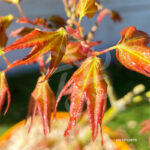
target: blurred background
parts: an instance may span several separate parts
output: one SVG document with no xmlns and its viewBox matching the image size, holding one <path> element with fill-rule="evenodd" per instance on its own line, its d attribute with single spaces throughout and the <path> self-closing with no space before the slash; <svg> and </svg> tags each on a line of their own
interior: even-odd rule
<svg viewBox="0 0 150 150">
<path fill-rule="evenodd" d="M 104 42 L 95 48 L 97 50 L 101 50 L 107 48 L 116 44 L 120 39 L 120 31 L 128 26 L 136 26 L 138 30 L 142 30 L 150 34 L 150 1 L 148 0 L 101 0 L 101 3 L 106 7 L 118 11 L 121 16 L 123 17 L 123 22 L 114 24 L 111 19 L 107 15 L 101 23 L 99 28 L 96 33 L 94 40 L 101 40 Z M 37 65 L 29 65 L 27 66 L 20 66 L 8 71 L 8 81 L 11 93 L 12 93 L 12 101 L 11 106 L 8 113 L 5 117 L 1 117 L 0 122 L 0 135 L 11 126 L 17 122 L 25 118 L 27 110 L 28 99 L 35 86 L 39 74 Z M 135 145 L 137 150 L 148 150 L 148 135 L 139 135 L 138 133 L 140 129 L 139 123 L 145 120 L 150 118 L 149 103 L 148 99 L 144 98 L 140 102 L 129 105 L 125 110 L 120 113 L 107 125 L 114 129 L 118 128 L 124 131 L 127 136 L 131 138 L 136 138 L 138 142 L 128 143 Z M 114 90 L 118 99 L 122 97 L 127 93 L 132 90 L 134 86 L 138 84 L 142 84 L 146 87 L 146 91 L 150 91 L 150 79 L 140 74 L 126 69 L 119 64 L 115 58 L 115 52 L 105 54 L 103 57 L 104 67 L 110 77 Z M 42 17 L 47 18 L 52 15 L 59 15 L 66 18 L 65 14 L 61 0 L 22 0 L 21 5 L 24 12 L 27 17 L 32 20 L 37 17 Z M 77 68 L 70 65 L 65 65 L 60 67 L 50 80 L 51 87 L 57 95 L 66 82 L 70 77 L 73 72 Z M 11 14 L 19 17 L 20 15 L 16 7 L 17 6 L 0 2 L 0 16 Z M 17 50 L 7 54 L 8 59 L 11 61 L 22 58 L 28 54 L 30 50 L 23 50 L 17 51 Z M 95 23 L 96 16 L 88 21 L 86 17 L 83 20 L 82 24 L 86 31 L 90 30 L 91 26 Z M 60 103 L 59 110 L 68 111 L 69 109 L 69 104 L 64 100 Z M 8 30 L 8 35 L 12 29 L 13 30 L 23 26 L 13 23 Z M 5 62 L 0 58 L 0 68 L 1 70 L 5 68 Z M 14 42 L 17 38 L 10 38 L 8 44 L 8 45 Z M 134 125 L 128 125 L 134 122 Z M 108 102 L 108 108 L 110 105 Z"/>
</svg>

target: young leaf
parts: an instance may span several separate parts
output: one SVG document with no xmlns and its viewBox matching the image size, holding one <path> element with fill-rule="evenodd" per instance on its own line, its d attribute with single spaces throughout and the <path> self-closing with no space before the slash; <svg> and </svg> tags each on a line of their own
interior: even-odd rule
<svg viewBox="0 0 150 150">
<path fill-rule="evenodd" d="M 63 18 L 59 16 L 56 15 L 52 15 L 54 16 L 49 17 L 50 23 L 51 21 L 55 28 L 56 27 L 57 28 L 61 27 L 65 27 L 66 24 L 66 20 Z"/>
<path fill-rule="evenodd" d="M 10 91 L 9 90 L 7 81 L 6 76 L 4 72 L 0 72 L 0 113 L 5 102 L 7 96 L 7 106 L 5 110 L 4 115 L 6 114 L 10 105 L 11 97 Z"/>
<path fill-rule="evenodd" d="M 24 58 L 13 63 L 8 66 L 7 70 L 11 68 L 16 66 L 21 65 L 27 64 L 32 62 L 40 56 L 46 53 L 51 52 L 51 55 L 52 59 L 48 69 L 46 79 L 48 79 L 56 70 L 65 52 L 65 48 L 67 43 L 67 35 L 66 31 L 62 28 L 58 29 L 60 30 L 49 32 L 44 32 L 36 30 L 35 30 L 30 33 L 19 39 L 15 42 L 9 46 L 4 49 L 4 52 L 13 51 L 11 50 L 33 47 L 33 48 L 29 55 L 28 55 Z"/>
<path fill-rule="evenodd" d="M 122 38 L 116 46 L 116 56 L 120 63 L 124 65 L 127 68 L 134 71 L 138 72 L 147 76 L 150 77 L 150 47 L 149 47 L 146 45 L 150 42 L 150 38 L 148 34 L 142 31 L 136 30 L 136 27 L 131 26 L 124 29 L 121 33 Z"/>
<path fill-rule="evenodd" d="M 98 126 L 99 124 L 101 128 L 101 126 L 106 104 L 107 86 L 105 80 L 104 82 L 103 74 L 101 70 L 101 61 L 99 58 L 95 57 L 89 57 L 84 61 L 79 69 L 75 72 L 62 90 L 58 98 L 56 105 L 56 108 L 61 98 L 65 93 L 66 95 L 66 91 L 71 91 L 70 94 L 70 99 L 71 103 L 70 108 L 70 118 L 67 129 L 66 130 L 64 136 L 69 135 L 73 126 L 75 126 L 76 122 L 79 117 L 83 107 L 84 101 L 87 101 L 87 109 L 89 117 L 89 121 L 91 125 L 92 131 L 93 141 L 96 137 L 98 132 Z"/>
<path fill-rule="evenodd" d="M 83 33 L 83 29 L 80 27 L 79 27 L 76 29 L 73 28 L 69 26 L 66 26 L 66 29 L 68 33 L 69 34 L 74 38 L 79 40 L 83 40 L 83 38 L 81 34 L 80 35 L 80 31 L 81 29 Z"/>
<path fill-rule="evenodd" d="M 8 39 L 6 32 L 7 28 L 9 27 L 13 20 L 13 16 L 11 15 L 7 15 L 9 16 L 1 16 L 0 19 L 0 49 L 4 48 L 6 46 Z"/>
<path fill-rule="evenodd" d="M 5 2 L 17 5 L 18 4 L 19 4 L 21 0 L 3 0 L 1 1 Z"/>
<path fill-rule="evenodd" d="M 79 18 L 79 23 L 82 19 L 82 17 L 87 16 L 88 18 L 92 18 L 94 16 L 98 9 L 96 5 L 96 1 L 94 0 L 79 0 L 78 5 L 77 3 L 76 14 Z"/>
<path fill-rule="evenodd" d="M 1 22 L 4 26 L 6 30 L 11 24 L 14 19 L 14 16 L 10 14 L 6 16 L 1 16 L 0 19 Z"/>
<path fill-rule="evenodd" d="M 74 64 L 79 61 L 85 58 L 89 55 L 92 50 L 91 51 L 91 47 L 95 46 L 101 43 L 101 41 L 96 41 L 98 42 L 87 42 L 89 43 L 83 42 L 85 43 L 81 42 L 71 42 L 67 44 L 65 56 L 64 54 L 62 61 L 63 63 Z"/>
<path fill-rule="evenodd" d="M 79 43 L 81 42 L 72 42 L 68 43 L 68 44 L 66 48 L 66 52 L 62 59 L 62 63 L 73 64 L 77 62 L 78 61 L 83 60 L 81 59 L 86 58 L 87 55 L 85 55 L 80 52 L 80 48 L 82 48 L 81 44 Z"/>
<path fill-rule="evenodd" d="M 34 30 L 34 28 L 26 27 L 22 27 L 16 30 L 11 31 L 10 36 L 14 37 L 19 36 L 26 36 L 24 35 L 28 34 Z"/>
<path fill-rule="evenodd" d="M 43 129 L 45 134 L 47 133 L 47 127 L 51 128 L 50 127 L 51 112 L 54 110 L 55 104 L 55 96 L 49 85 L 47 80 L 41 83 L 41 81 L 43 81 L 45 77 L 46 76 L 41 76 L 38 80 L 35 88 L 31 95 L 29 102 L 27 118 L 27 120 L 29 116 L 31 113 L 32 117 L 31 122 L 29 130 L 29 132 L 32 126 L 33 121 L 37 111 L 42 121 L 43 125 Z"/>
</svg>

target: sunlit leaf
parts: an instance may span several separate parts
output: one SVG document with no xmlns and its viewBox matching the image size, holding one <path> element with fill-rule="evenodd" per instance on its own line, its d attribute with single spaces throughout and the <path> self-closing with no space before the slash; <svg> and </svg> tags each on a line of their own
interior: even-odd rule
<svg viewBox="0 0 150 150">
<path fill-rule="evenodd" d="M 120 63 L 124 65 L 127 68 L 145 75 L 149 77 L 150 77 L 150 47 L 149 47 L 146 45 L 150 42 L 150 38 L 148 34 L 142 31 L 136 30 L 136 27 L 131 26 L 124 29 L 121 33 L 122 38 L 116 46 L 116 56 Z"/>
<path fill-rule="evenodd" d="M 75 29 L 69 26 L 66 26 L 66 29 L 68 33 L 69 34 L 74 38 L 79 40 L 83 40 L 83 36 L 80 34 L 80 30 L 82 30 L 83 33 L 83 29 L 82 28 L 78 29 L 80 28 Z"/>
<path fill-rule="evenodd" d="M 87 43 L 79 42 L 71 42 L 67 44 L 65 56 L 64 54 L 62 61 L 64 63 L 72 64 L 75 64 L 79 61 L 85 58 L 90 55 L 91 51 L 91 47 L 95 46 L 101 43 L 101 41 L 96 41 L 98 42 L 91 42 Z"/>
<path fill-rule="evenodd" d="M 70 109 L 70 118 L 67 129 L 66 130 L 64 136 L 69 135 L 73 126 L 75 126 L 76 122 L 79 117 L 83 107 L 85 100 L 87 103 L 87 109 L 89 117 L 89 121 L 91 125 L 93 141 L 96 137 L 98 132 L 98 126 L 99 124 L 101 128 L 101 126 L 106 104 L 107 86 L 105 80 L 104 82 L 103 74 L 101 68 L 101 62 L 100 58 L 94 57 L 90 57 L 85 60 L 77 71 L 75 71 L 71 78 L 62 90 L 58 98 L 56 105 L 56 108 L 61 98 L 66 92 L 68 89 L 70 92 L 70 102 L 71 100 Z"/>
<path fill-rule="evenodd" d="M 33 48 L 29 55 L 28 55 L 24 58 L 13 63 L 8 66 L 7 70 L 11 68 L 16 66 L 21 65 L 27 64 L 32 62 L 40 56 L 49 52 L 51 52 L 51 55 L 52 59 L 49 66 L 47 73 L 46 79 L 48 79 L 56 70 L 65 52 L 65 50 L 67 42 L 67 35 L 66 31 L 62 28 L 58 29 L 60 30 L 49 32 L 44 32 L 36 30 L 35 30 L 30 33 L 19 39 L 15 42 L 9 46 L 4 49 L 4 53 L 5 52 L 11 51 L 17 49 L 22 49 L 26 48 L 33 47 Z"/>
<path fill-rule="evenodd" d="M 66 52 L 64 56 L 63 57 L 62 61 L 63 63 L 74 64 L 79 61 L 87 57 L 88 56 L 88 52 L 87 54 L 80 53 L 82 52 L 79 50 L 83 49 L 83 48 L 80 42 L 71 42 L 67 45 L 66 50 Z"/>
<path fill-rule="evenodd" d="M 88 18 L 92 18 L 94 16 L 98 9 L 96 5 L 96 1 L 94 0 L 79 0 L 78 5 L 77 3 L 76 14 L 79 18 L 79 21 L 81 21 L 82 17 L 87 16 Z"/>
<path fill-rule="evenodd" d="M 43 128 L 45 135 L 47 132 L 47 127 L 50 128 L 51 113 L 54 109 L 55 105 L 55 96 L 49 85 L 47 80 L 41 83 L 41 81 L 43 81 L 45 77 L 46 76 L 41 76 L 38 80 L 36 86 L 34 90 L 31 94 L 31 96 L 29 102 L 27 118 L 30 116 L 28 115 L 32 115 L 31 123 L 30 125 L 29 132 L 32 126 L 33 121 L 35 117 L 36 113 L 38 113 L 40 117 L 43 124 Z"/>
<path fill-rule="evenodd" d="M 6 32 L 7 28 L 9 27 L 12 22 L 14 17 L 11 15 L 7 15 L 9 16 L 1 16 L 0 19 L 0 49 L 4 48 L 6 46 L 8 39 Z"/>
<path fill-rule="evenodd" d="M 14 4 L 16 5 L 20 3 L 21 0 L 1 0 L 1 1 L 9 3 Z"/>
<path fill-rule="evenodd" d="M 1 16 L 0 19 L 1 22 L 4 26 L 6 30 L 11 24 L 14 19 L 14 16 L 10 14 L 6 16 Z"/>
</svg>

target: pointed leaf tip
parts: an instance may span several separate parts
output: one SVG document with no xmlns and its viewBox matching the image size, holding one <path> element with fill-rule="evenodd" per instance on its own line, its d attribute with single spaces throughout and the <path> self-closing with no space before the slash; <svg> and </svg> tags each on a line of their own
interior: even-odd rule
<svg viewBox="0 0 150 150">
<path fill-rule="evenodd" d="M 45 54 L 49 52 L 51 52 L 51 60 L 48 71 L 47 72 L 46 79 L 47 79 L 55 72 L 65 53 L 67 42 L 68 44 L 68 38 L 67 33 L 64 28 L 61 28 L 56 31 L 46 32 L 35 30 L 30 33 L 19 39 L 15 42 L 9 46 L 4 49 L 5 52 L 8 52 L 17 49 L 21 49 L 33 47 L 33 48 L 29 54 L 26 57 L 11 64 L 10 64 L 8 69 L 10 69 L 16 66 L 21 65 L 27 64 L 35 62 L 40 56 Z"/>
<path fill-rule="evenodd" d="M 5 72 L 0 72 L 0 113 L 5 102 L 7 96 L 7 104 L 4 114 L 5 116 L 9 108 L 11 100 L 11 95 L 9 90 L 7 81 L 6 77 Z"/>
<path fill-rule="evenodd" d="M 81 22 L 82 18 L 82 17 L 87 16 L 88 18 L 92 18 L 95 14 L 97 12 L 98 8 L 96 4 L 96 1 L 94 0 L 79 0 L 77 6 L 76 10 L 76 14 L 79 18 L 79 22 Z"/>
<path fill-rule="evenodd" d="M 46 76 L 41 76 L 38 80 L 35 88 L 31 95 L 29 103 L 28 110 L 27 118 L 30 116 L 28 115 L 32 115 L 31 121 L 29 129 L 29 133 L 30 132 L 34 118 L 36 114 L 37 113 L 40 117 L 43 125 L 43 129 L 45 136 L 47 133 L 47 129 L 48 127 L 50 131 L 50 129 L 51 113 L 53 112 L 55 105 L 55 96 L 49 85 L 47 80 L 43 81 L 43 80 L 45 77 Z M 42 81 L 44 82 L 41 82 Z"/>
<path fill-rule="evenodd" d="M 116 56 L 120 63 L 124 65 L 125 67 L 129 69 L 140 73 L 149 77 L 150 77 L 150 47 L 148 47 L 148 43 L 150 42 L 150 36 L 146 33 L 142 31 L 136 29 L 136 27 L 132 26 L 130 27 L 128 27 L 121 31 L 121 39 L 116 46 L 117 47 L 116 52 Z"/>
<path fill-rule="evenodd" d="M 84 101 L 87 101 L 87 107 L 89 118 L 90 125 L 91 125 L 93 139 L 94 141 L 96 137 L 98 132 L 98 128 L 99 124 L 101 127 L 102 120 L 104 113 L 106 105 L 107 89 L 107 85 L 105 81 L 104 80 L 103 75 L 101 69 L 101 61 L 99 58 L 95 57 L 88 57 L 82 64 L 80 68 L 76 71 L 74 73 L 71 78 L 67 83 L 60 93 L 60 94 L 56 103 L 56 106 L 62 97 L 69 88 L 70 90 L 70 99 L 71 103 L 70 106 L 70 118 L 67 129 L 66 130 L 64 134 L 65 136 L 69 135 L 73 126 L 75 126 L 76 122 L 79 117 L 83 107 L 84 103 Z"/>
</svg>

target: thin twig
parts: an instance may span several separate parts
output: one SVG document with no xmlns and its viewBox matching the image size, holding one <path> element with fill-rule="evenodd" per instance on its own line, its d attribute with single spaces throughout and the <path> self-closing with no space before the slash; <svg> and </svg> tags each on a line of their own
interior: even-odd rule
<svg viewBox="0 0 150 150">
<path fill-rule="evenodd" d="M 17 4 L 16 5 L 20 13 L 23 18 L 26 18 L 21 7 L 19 3 Z"/>
<path fill-rule="evenodd" d="M 117 46 L 112 46 L 112 47 L 105 49 L 101 51 L 93 51 L 93 55 L 97 56 L 100 55 L 104 54 L 105 53 L 116 49 Z"/>
</svg>

